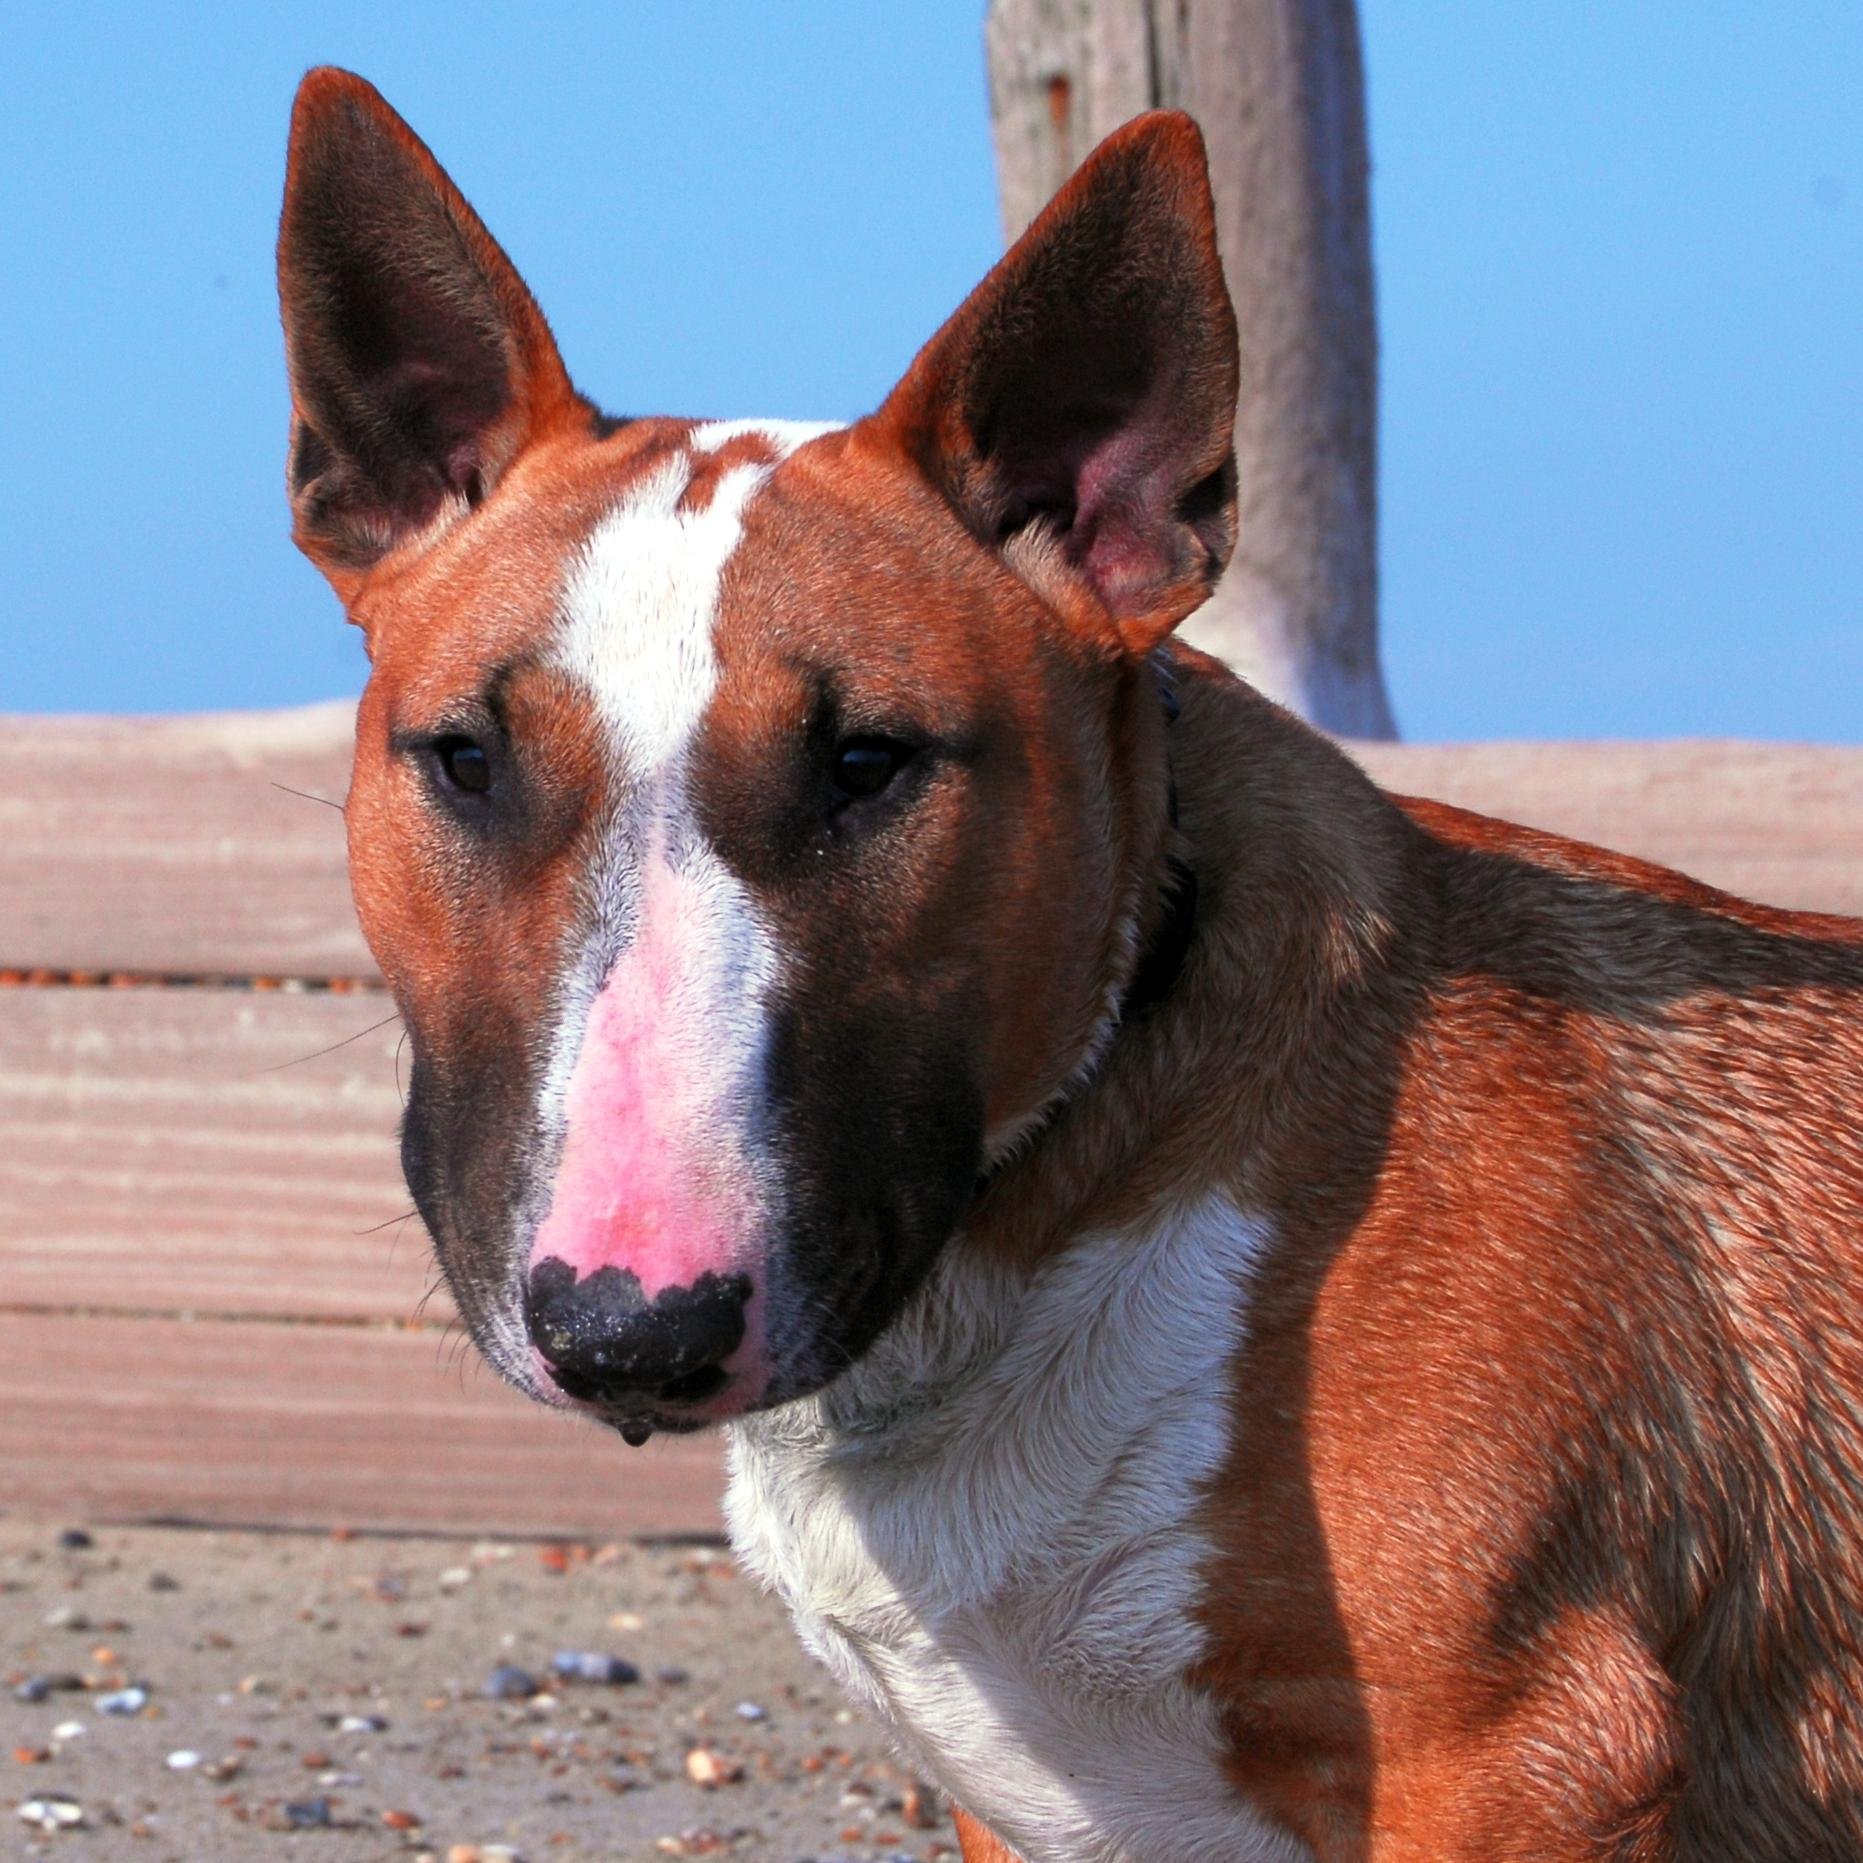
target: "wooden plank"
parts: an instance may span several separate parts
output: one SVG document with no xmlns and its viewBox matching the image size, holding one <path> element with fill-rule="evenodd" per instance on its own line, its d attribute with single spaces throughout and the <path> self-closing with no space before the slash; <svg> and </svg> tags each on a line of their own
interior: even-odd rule
<svg viewBox="0 0 1863 1863">
<path fill-rule="evenodd" d="M 0 1300 L 6 1304 L 407 1319 L 430 1281 L 430 1246 L 416 1218 L 397 1236 L 396 1218 L 411 1207 L 398 1171 L 397 1022 L 346 1042 L 393 1010 L 385 996 L 241 990 L 0 989 Z M 441 1293 L 427 1311 L 443 1319 L 452 1311 Z"/>
<path fill-rule="evenodd" d="M 8 775 L 0 794 L 0 966 L 322 977 L 376 975 L 349 906 L 341 813 L 273 787 L 280 784 L 340 803 L 347 790 L 353 706 L 339 702 L 279 712 L 167 718 L 7 718 Z"/>
<path fill-rule="evenodd" d="M 1712 741 L 1652 743 L 1408 745 L 1352 744 L 1351 751 L 1386 788 L 1437 799 L 1602 844 L 1668 865 L 1737 894 L 1783 906 L 1863 916 L 1863 750 L 1839 747 Z"/>
<path fill-rule="evenodd" d="M 9 1508 L 97 1520 L 181 1519 L 218 1523 L 611 1537 L 718 1532 L 722 1445 L 716 1437 L 661 1439 L 636 1452 L 605 1431 L 548 1412 L 498 1384 L 480 1363 L 434 1335 L 352 1327 L 0 1315 L 0 1495 Z"/>
<path fill-rule="evenodd" d="M 348 902 L 341 817 L 273 787 L 276 781 L 335 800 L 346 792 L 351 720 L 347 702 L 292 711 L 173 719 L 6 719 L 10 781 L 0 792 L 0 968 L 376 978 Z M 1381 782 L 1643 854 L 1770 902 L 1863 913 L 1863 749 L 1728 742 L 1352 746 Z"/>
</svg>

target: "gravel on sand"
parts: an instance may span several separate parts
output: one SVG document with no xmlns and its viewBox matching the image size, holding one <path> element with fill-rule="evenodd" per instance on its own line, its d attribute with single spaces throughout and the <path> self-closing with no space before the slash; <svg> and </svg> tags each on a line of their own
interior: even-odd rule
<svg viewBox="0 0 1863 1863">
<path fill-rule="evenodd" d="M 0 1857 L 124 1859 L 327 1859 L 329 1863 L 499 1863 L 712 1856 L 768 1863 L 954 1863 L 958 1851 L 946 1811 L 800 1650 L 779 1608 L 712 1545 L 577 1545 L 92 1526 L 82 1538 L 59 1522 L 0 1517 L 0 1699 L 10 1791 L 0 1805 Z"/>
</svg>

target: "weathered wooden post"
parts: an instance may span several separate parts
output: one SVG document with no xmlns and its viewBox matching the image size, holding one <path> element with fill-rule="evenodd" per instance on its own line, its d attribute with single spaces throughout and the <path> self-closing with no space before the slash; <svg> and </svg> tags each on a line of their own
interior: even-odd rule
<svg viewBox="0 0 1863 1863">
<path fill-rule="evenodd" d="M 1241 386 L 1236 425 L 1241 521 L 1235 559 L 1215 597 L 1189 624 L 1190 636 L 1316 724 L 1339 734 L 1376 738 L 1396 735 L 1376 644 L 1376 340 L 1362 59 L 1354 0 L 991 0 L 985 29 L 1005 229 L 1012 240 L 1083 156 L 1107 132 L 1148 107 L 1182 107 L 1199 119 L 1209 146 L 1221 243 L 1241 336 Z"/>
</svg>

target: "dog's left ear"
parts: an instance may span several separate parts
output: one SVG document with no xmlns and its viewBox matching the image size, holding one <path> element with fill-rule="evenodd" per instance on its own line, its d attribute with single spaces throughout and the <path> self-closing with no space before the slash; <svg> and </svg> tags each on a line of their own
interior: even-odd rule
<svg viewBox="0 0 1863 1863">
<path fill-rule="evenodd" d="M 423 143 L 366 80 L 344 71 L 322 67 L 302 80 L 293 111 L 277 263 L 293 413 L 288 486 L 297 541 L 347 601 L 372 565 L 449 515 L 463 514 L 485 497 L 523 448 L 579 405 L 545 319 L 515 269 Z"/>
<path fill-rule="evenodd" d="M 1130 652 L 1146 653 L 1209 595 L 1233 548 L 1236 527 L 1233 434 L 1238 376 L 1236 325 L 1218 254 L 1203 141 L 1194 121 L 1180 112 L 1156 112 L 1135 119 L 1102 143 L 918 358 L 872 422 L 873 432 L 905 448 L 973 531 L 1050 596 L 1057 577 L 1096 596 Z"/>
</svg>

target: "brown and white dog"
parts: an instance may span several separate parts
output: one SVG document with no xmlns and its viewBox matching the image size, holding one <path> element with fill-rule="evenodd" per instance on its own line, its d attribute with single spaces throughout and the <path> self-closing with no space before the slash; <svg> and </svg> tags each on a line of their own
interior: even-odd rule
<svg viewBox="0 0 1863 1863">
<path fill-rule="evenodd" d="M 405 1167 L 464 1317 L 491 1364 L 536 1398 L 647 1435 L 730 1423 L 734 1544 L 789 1603 L 807 1643 L 965 1809 L 965 1857 L 1072 1863 L 1318 1858 L 1852 1858 L 1863 1854 L 1862 927 L 1752 906 L 1633 860 L 1376 789 L 1341 751 L 1169 636 L 1219 574 L 1233 539 L 1235 346 L 1195 127 L 1159 113 L 1111 137 L 916 360 L 879 412 L 846 428 L 603 417 L 573 389 L 537 304 L 423 145 L 362 80 L 320 70 L 298 96 L 279 254 L 294 411 L 289 477 L 298 538 L 365 631 L 372 659 L 347 818 L 358 909 L 413 1036 Z"/>
</svg>

